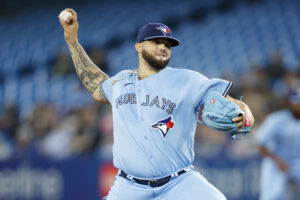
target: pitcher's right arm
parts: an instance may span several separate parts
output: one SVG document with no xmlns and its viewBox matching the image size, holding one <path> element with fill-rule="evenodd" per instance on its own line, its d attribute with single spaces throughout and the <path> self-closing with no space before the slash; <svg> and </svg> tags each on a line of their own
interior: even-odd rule
<svg viewBox="0 0 300 200">
<path fill-rule="evenodd" d="M 103 93 L 101 87 L 102 82 L 109 78 L 109 77 L 92 62 L 80 44 L 79 44 L 77 35 L 79 26 L 77 19 L 77 13 L 72 9 L 64 9 L 72 14 L 72 15 L 68 17 L 65 22 L 59 15 L 59 20 L 64 30 L 64 36 L 69 48 L 75 68 L 78 75 L 81 81 L 85 87 L 96 100 L 102 102 L 108 103 L 108 102 Z"/>
</svg>

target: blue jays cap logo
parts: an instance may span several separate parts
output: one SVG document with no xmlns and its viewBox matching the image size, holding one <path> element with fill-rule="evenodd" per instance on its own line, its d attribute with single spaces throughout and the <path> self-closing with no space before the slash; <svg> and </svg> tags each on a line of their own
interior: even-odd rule
<svg viewBox="0 0 300 200">
<path fill-rule="evenodd" d="M 165 37 L 168 33 L 169 35 L 171 31 L 167 26 L 158 26 L 160 27 L 156 27 L 156 29 L 162 31 Z"/>
<path fill-rule="evenodd" d="M 166 119 L 161 120 L 159 121 L 155 124 L 150 127 L 155 128 L 156 128 L 160 130 L 164 138 L 165 138 L 169 130 L 173 128 L 174 124 L 174 122 L 172 120 L 171 116 Z"/>
</svg>

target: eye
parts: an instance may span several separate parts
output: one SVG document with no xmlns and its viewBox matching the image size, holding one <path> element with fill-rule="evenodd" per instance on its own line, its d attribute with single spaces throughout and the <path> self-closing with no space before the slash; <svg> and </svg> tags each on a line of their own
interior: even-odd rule
<svg viewBox="0 0 300 200">
<path fill-rule="evenodd" d="M 171 48 L 171 44 L 170 43 L 166 43 L 165 46 L 170 49 Z"/>
</svg>

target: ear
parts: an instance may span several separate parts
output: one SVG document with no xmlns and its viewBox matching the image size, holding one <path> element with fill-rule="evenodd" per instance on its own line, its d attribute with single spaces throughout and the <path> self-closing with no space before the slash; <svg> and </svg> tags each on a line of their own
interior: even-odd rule
<svg viewBox="0 0 300 200">
<path fill-rule="evenodd" d="M 136 43 L 135 46 L 135 48 L 137 52 L 141 52 L 142 50 L 142 44 L 140 43 Z"/>
</svg>

